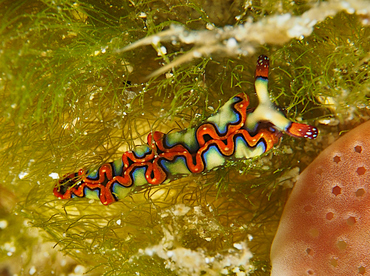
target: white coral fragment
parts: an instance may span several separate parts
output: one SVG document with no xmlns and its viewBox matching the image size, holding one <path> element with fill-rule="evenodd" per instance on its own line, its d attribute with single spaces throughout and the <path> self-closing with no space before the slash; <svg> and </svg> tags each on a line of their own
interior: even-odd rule
<svg viewBox="0 0 370 276">
<path fill-rule="evenodd" d="M 333 16 L 342 11 L 352 14 L 356 13 L 362 17 L 362 23 L 366 25 L 370 16 L 370 5 L 369 1 L 361 0 L 351 0 L 345 1 L 331 0 L 314 6 L 309 10 L 299 16 L 294 16 L 288 13 L 286 14 L 268 16 L 257 22 L 248 21 L 243 24 L 235 26 L 227 26 L 220 28 L 215 27 L 194 31 L 185 29 L 183 25 L 173 25 L 168 29 L 157 34 L 144 38 L 116 51 L 118 53 L 126 52 L 138 47 L 151 44 L 156 48 L 160 47 L 158 42 L 178 42 L 186 44 L 194 44 L 194 48 L 151 74 L 148 77 L 156 76 L 166 72 L 175 67 L 196 58 L 208 56 L 216 52 L 221 52 L 229 56 L 241 55 L 249 55 L 255 52 L 256 46 L 267 43 L 277 45 L 281 45 L 289 41 L 294 38 L 300 39 L 311 34 L 315 25 L 328 17 Z"/>
</svg>

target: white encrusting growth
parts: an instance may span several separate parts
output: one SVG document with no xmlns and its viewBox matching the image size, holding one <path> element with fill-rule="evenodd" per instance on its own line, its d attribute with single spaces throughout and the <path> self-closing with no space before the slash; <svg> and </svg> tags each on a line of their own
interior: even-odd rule
<svg viewBox="0 0 370 276">
<path fill-rule="evenodd" d="M 176 271 L 176 275 L 196 276 L 201 275 L 208 275 L 212 276 L 221 275 L 230 275 L 230 274 L 243 276 L 247 275 L 253 268 L 249 261 L 252 255 L 245 241 L 233 243 L 233 247 L 226 250 L 215 255 L 209 255 L 206 250 L 202 248 L 192 249 L 181 246 L 180 239 L 186 229 L 190 229 L 199 233 L 199 237 L 207 241 L 212 242 L 213 238 L 209 234 L 217 229 L 219 231 L 220 225 L 204 214 L 199 206 L 189 207 L 183 204 L 177 204 L 166 210 L 161 215 L 162 219 L 171 219 L 171 225 L 162 225 L 163 237 L 159 243 L 139 250 L 137 254 L 129 259 L 128 262 L 137 262 L 136 259 L 146 256 L 156 256 L 164 260 L 166 268 L 171 271 Z M 178 220 L 184 221 L 188 227 L 184 227 L 182 223 L 177 223 Z"/>
<path fill-rule="evenodd" d="M 361 16 L 363 25 L 369 24 L 370 10 L 370 5 L 369 1 L 363 0 L 350 0 L 344 1 L 330 0 L 313 6 L 313 7 L 299 16 L 294 16 L 289 13 L 285 14 L 277 14 L 264 17 L 262 20 L 256 22 L 248 21 L 243 24 L 232 26 L 226 26 L 222 28 L 214 28 L 196 31 L 188 30 L 183 26 L 177 25 L 173 25 L 168 29 L 157 34 L 144 38 L 116 51 L 118 53 L 125 52 L 141 46 L 152 44 L 156 49 L 161 47 L 160 42 L 179 42 L 187 44 L 195 44 L 194 48 L 151 74 L 148 77 L 156 76 L 184 63 L 196 58 L 208 56 L 216 52 L 222 52 L 229 56 L 243 55 L 247 56 L 255 53 L 256 46 L 267 43 L 275 45 L 281 45 L 294 38 L 301 39 L 311 34 L 315 25 L 329 17 L 335 16 L 339 12 L 344 11 L 351 14 L 355 13 Z"/>
</svg>

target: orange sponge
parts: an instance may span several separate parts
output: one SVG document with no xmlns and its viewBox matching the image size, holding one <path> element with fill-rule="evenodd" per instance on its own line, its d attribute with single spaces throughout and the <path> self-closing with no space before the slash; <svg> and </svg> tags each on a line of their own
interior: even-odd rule
<svg viewBox="0 0 370 276">
<path fill-rule="evenodd" d="M 370 275 L 370 122 L 366 122 L 346 134 L 322 152 L 303 172 L 299 177 L 285 207 L 271 250 L 272 276 L 325 275 Z"/>
</svg>

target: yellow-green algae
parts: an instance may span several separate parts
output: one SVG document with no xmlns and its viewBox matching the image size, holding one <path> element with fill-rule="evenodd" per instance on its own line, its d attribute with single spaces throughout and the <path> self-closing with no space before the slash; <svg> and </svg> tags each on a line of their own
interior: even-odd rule
<svg viewBox="0 0 370 276">
<path fill-rule="evenodd" d="M 218 266 L 227 257 L 245 261 L 241 255 L 244 241 L 254 257 L 249 262 L 228 271 L 229 275 L 269 275 L 269 249 L 289 190 L 285 188 L 296 174 L 297 168 L 303 170 L 316 155 L 342 131 L 348 130 L 368 118 L 369 74 L 369 27 L 362 25 L 359 17 L 342 12 L 316 25 L 312 35 L 278 46 L 268 45 L 258 48 L 256 55 L 237 58 L 214 54 L 211 58 L 199 59 L 175 69 L 172 76 L 156 78 L 147 82 L 144 77 L 160 67 L 163 60 L 150 45 L 119 55 L 115 51 L 138 39 L 161 31 L 172 23 L 183 24 L 192 30 L 244 23 L 249 17 L 256 21 L 268 15 L 289 12 L 298 16 L 311 7 L 312 2 L 300 1 L 167 1 L 0 1 L 0 106 L 0 158 L 3 171 L 0 177 L 0 271 L 5 275 L 51 275 L 75 275 L 84 271 L 89 275 L 191 275 L 182 262 L 197 265 L 192 257 L 179 260 L 164 259 L 152 249 L 181 250 L 213 258 L 213 265 L 201 269 L 207 275 L 223 273 Z M 146 189 L 110 206 L 103 206 L 97 201 L 82 200 L 60 201 L 53 196 L 52 189 L 55 184 L 52 173 L 62 175 L 82 167 L 95 167 L 104 162 L 118 158 L 123 151 L 143 142 L 150 130 L 175 131 L 195 124 L 208 116 L 230 97 L 241 91 L 246 91 L 255 105 L 253 77 L 257 54 L 270 56 L 271 66 L 269 88 L 273 98 L 292 120 L 303 119 L 320 126 L 320 136 L 315 142 L 284 137 L 280 146 L 262 157 L 240 162 L 230 162 L 223 168 L 209 174 L 185 178 L 157 188 Z M 166 43 L 167 62 L 193 46 Z"/>
</svg>

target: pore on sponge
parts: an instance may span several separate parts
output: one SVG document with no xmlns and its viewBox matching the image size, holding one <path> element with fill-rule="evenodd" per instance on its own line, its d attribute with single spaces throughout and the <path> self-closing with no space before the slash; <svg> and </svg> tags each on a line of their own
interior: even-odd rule
<svg viewBox="0 0 370 276">
<path fill-rule="evenodd" d="M 272 276 L 327 275 L 370 275 L 370 122 L 366 122 L 346 134 L 323 151 L 301 174 L 287 202 L 274 240 L 271 249 Z"/>
</svg>

